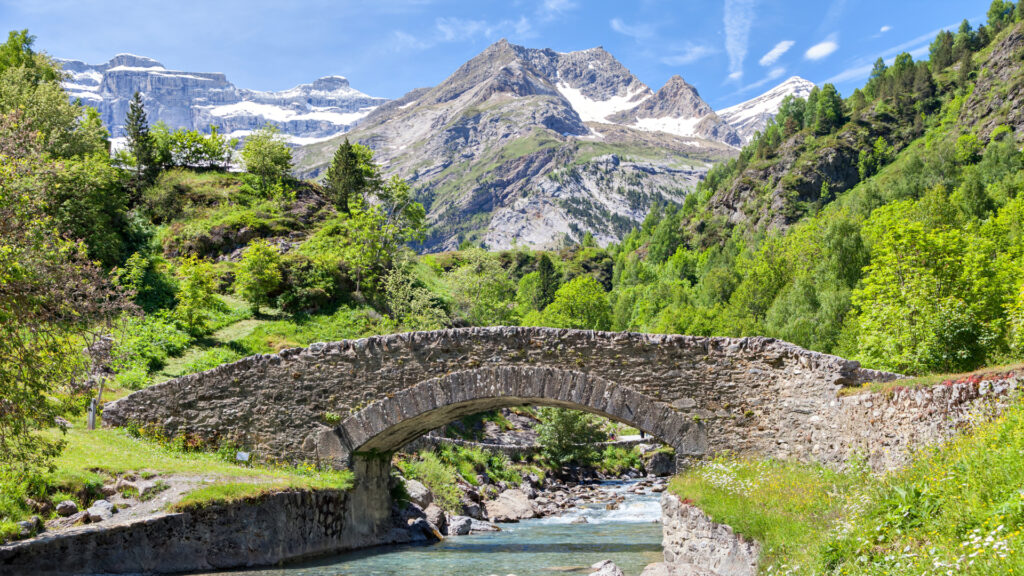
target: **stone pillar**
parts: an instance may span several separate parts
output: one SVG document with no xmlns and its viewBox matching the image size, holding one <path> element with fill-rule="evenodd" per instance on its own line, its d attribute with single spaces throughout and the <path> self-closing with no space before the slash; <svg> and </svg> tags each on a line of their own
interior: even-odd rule
<svg viewBox="0 0 1024 576">
<path fill-rule="evenodd" d="M 352 458 L 352 469 L 355 475 L 353 488 L 350 490 L 351 502 L 349 509 L 353 511 L 353 533 L 370 538 L 380 538 L 390 530 L 391 509 L 392 501 L 389 487 L 392 453 L 365 455 L 355 454 Z"/>
</svg>

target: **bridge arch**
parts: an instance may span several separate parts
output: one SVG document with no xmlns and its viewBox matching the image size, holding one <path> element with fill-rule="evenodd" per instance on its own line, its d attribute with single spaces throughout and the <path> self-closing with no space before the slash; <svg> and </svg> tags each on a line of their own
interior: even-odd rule
<svg viewBox="0 0 1024 576">
<path fill-rule="evenodd" d="M 484 411 L 523 405 L 552 406 L 582 410 L 610 418 L 641 430 L 673 447 L 679 456 L 703 456 L 708 448 L 706 429 L 699 420 L 688 419 L 669 405 L 636 390 L 584 372 L 541 366 L 496 366 L 459 371 L 427 380 L 368 405 L 347 418 L 335 430 L 336 442 L 319 442 L 320 457 L 337 467 L 353 465 L 355 457 L 390 454 L 427 432 L 442 426 L 460 417 Z"/>
</svg>

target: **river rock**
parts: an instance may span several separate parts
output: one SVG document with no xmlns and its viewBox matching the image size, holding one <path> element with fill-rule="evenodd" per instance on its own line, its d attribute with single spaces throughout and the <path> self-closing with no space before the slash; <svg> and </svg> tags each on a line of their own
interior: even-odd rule
<svg viewBox="0 0 1024 576">
<path fill-rule="evenodd" d="M 78 513 L 78 506 L 74 501 L 68 500 L 64 500 L 57 504 L 56 509 L 56 513 L 61 517 L 68 517 Z"/>
<path fill-rule="evenodd" d="M 447 530 L 447 517 L 445 512 L 440 507 L 433 503 L 432 503 L 423 510 L 426 518 L 441 534 L 445 534 Z"/>
<path fill-rule="evenodd" d="M 90 508 L 88 508 L 87 512 L 90 522 L 100 522 L 111 518 L 117 511 L 113 504 L 106 500 L 96 500 Z"/>
<path fill-rule="evenodd" d="M 589 522 L 585 516 L 581 516 L 572 520 L 571 524 L 588 524 Z"/>
<path fill-rule="evenodd" d="M 615 563 L 610 560 L 605 560 L 596 563 L 591 566 L 592 571 L 588 576 L 624 576 L 623 572 Z"/>
<path fill-rule="evenodd" d="M 493 522 L 517 522 L 522 519 L 535 518 L 537 514 L 530 501 L 524 492 L 518 489 L 510 489 L 503 492 L 495 499 L 485 503 L 487 517 Z"/>
<path fill-rule="evenodd" d="M 405 481 L 405 486 L 406 490 L 409 495 L 410 501 L 416 504 L 422 508 L 425 508 L 431 504 L 433 500 L 433 496 L 424 484 L 416 480 L 409 479 Z"/>
<path fill-rule="evenodd" d="M 473 519 L 471 522 L 471 532 L 491 532 L 502 531 L 499 527 L 489 522 L 480 520 Z"/>
<path fill-rule="evenodd" d="M 469 534 L 472 528 L 473 523 L 473 519 L 467 516 L 452 516 L 447 519 L 447 535 L 452 536 L 459 535 L 459 536 Z"/>
</svg>

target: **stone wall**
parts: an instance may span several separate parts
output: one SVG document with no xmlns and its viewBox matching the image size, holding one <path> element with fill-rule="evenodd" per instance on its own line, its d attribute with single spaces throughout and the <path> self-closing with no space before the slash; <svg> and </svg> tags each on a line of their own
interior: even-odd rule
<svg viewBox="0 0 1024 576">
<path fill-rule="evenodd" d="M 874 471 L 883 471 L 897 469 L 907 464 L 911 455 L 922 447 L 945 441 L 957 432 L 968 428 L 976 417 L 1000 412 L 1024 386 L 1024 374 L 1008 373 L 966 377 L 923 388 L 896 388 L 888 393 L 861 394 L 837 398 L 838 410 L 834 426 L 834 436 L 839 442 L 839 451 L 848 457 L 857 456 L 866 458 Z"/>
<path fill-rule="evenodd" d="M 380 531 L 369 521 L 373 516 L 365 514 L 365 505 L 353 492 L 328 491 L 292 491 L 273 494 L 251 501 L 211 506 L 183 513 L 164 514 L 117 526 L 88 526 L 58 533 L 46 534 L 0 548 L 0 576 L 61 576 L 72 574 L 168 573 L 272 565 L 285 561 L 345 551 L 390 542 L 403 536 L 401 532 Z"/>
<path fill-rule="evenodd" d="M 650 566 L 644 571 L 644 575 L 671 574 L 710 574 L 716 576 L 757 576 L 759 555 L 761 550 L 760 544 L 736 534 L 726 525 L 715 523 L 700 509 L 681 500 L 676 496 L 667 492 L 661 498 L 662 512 L 664 562 Z"/>
<path fill-rule="evenodd" d="M 337 437 L 341 432 L 328 416 L 349 416 L 401 395 L 406 402 L 389 404 L 392 410 L 417 409 L 418 402 L 451 403 L 450 399 L 431 397 L 439 388 L 422 383 L 446 383 L 456 396 L 464 383 L 473 383 L 477 390 L 486 390 L 488 381 L 501 394 L 499 378 L 512 373 L 523 375 L 524 386 L 536 383 L 529 373 L 553 375 L 553 380 L 581 378 L 593 383 L 591 396 L 579 400 L 607 408 L 612 388 L 632 399 L 651 399 L 650 405 L 628 405 L 609 415 L 676 445 L 649 427 L 666 418 L 651 418 L 656 413 L 701 430 L 705 452 L 728 450 L 835 461 L 845 458 L 844 445 L 835 438 L 836 393 L 842 387 L 895 376 L 861 369 L 857 363 L 767 338 L 713 338 L 537 328 L 491 327 L 400 334 L 326 344 L 251 357 L 198 374 L 186 376 L 147 388 L 104 407 L 104 424 L 121 425 L 131 422 L 159 427 L 169 434 L 187 432 L 216 440 L 229 440 L 265 458 L 314 460 L 344 451 Z M 571 389 L 543 386 L 533 390 L 545 396 L 506 400 L 580 406 Z M 464 397 L 462 409 L 487 409 L 488 404 Z M 402 415 L 376 413 L 377 417 Z"/>
</svg>

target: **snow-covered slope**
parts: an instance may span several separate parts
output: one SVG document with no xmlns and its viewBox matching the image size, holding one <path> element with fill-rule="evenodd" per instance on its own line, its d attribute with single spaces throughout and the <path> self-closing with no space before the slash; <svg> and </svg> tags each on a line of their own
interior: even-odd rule
<svg viewBox="0 0 1024 576">
<path fill-rule="evenodd" d="M 801 98 L 806 98 L 814 87 L 814 83 L 802 78 L 794 76 L 761 95 L 736 105 L 717 111 L 717 115 L 736 130 L 744 143 L 749 142 L 758 131 L 764 128 L 768 121 L 775 116 L 783 99 L 787 96 L 792 95 Z"/>
<path fill-rule="evenodd" d="M 208 130 L 211 125 L 234 137 L 243 137 L 267 123 L 276 124 L 288 139 L 296 144 L 307 144 L 327 139 L 347 131 L 357 122 L 387 100 L 369 96 L 352 88 L 344 77 L 330 76 L 280 92 L 264 92 L 237 88 L 227 80 L 224 74 L 175 71 L 150 58 L 128 54 L 119 54 L 105 64 L 91 65 L 79 61 L 65 60 L 61 62 L 69 77 L 64 85 L 70 96 L 98 109 L 104 122 L 115 138 L 121 136 L 129 101 L 136 91 L 141 92 L 150 124 L 161 120 L 173 128 Z"/>
</svg>

